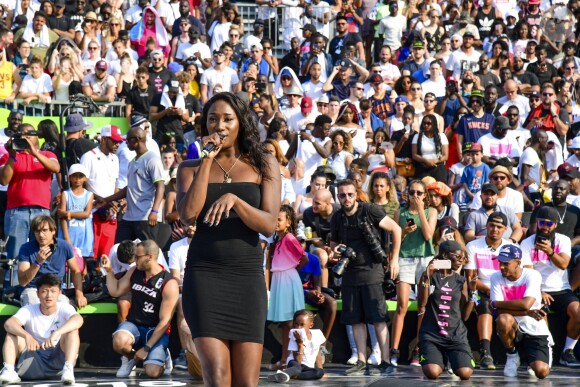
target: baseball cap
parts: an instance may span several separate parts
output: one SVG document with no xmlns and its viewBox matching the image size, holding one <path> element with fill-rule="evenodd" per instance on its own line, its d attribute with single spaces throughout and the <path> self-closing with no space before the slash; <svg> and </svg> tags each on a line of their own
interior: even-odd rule
<svg viewBox="0 0 580 387">
<path fill-rule="evenodd" d="M 517 246 L 513 244 L 506 244 L 500 248 L 499 254 L 494 258 L 501 262 L 508 262 L 514 259 L 521 259 L 522 257 L 522 253 L 521 249 Z"/>
<path fill-rule="evenodd" d="M 468 152 L 470 151 L 473 144 L 472 142 L 465 142 L 464 144 L 463 142 L 462 151 L 463 153 Z"/>
<path fill-rule="evenodd" d="M 415 48 L 420 49 L 424 49 L 424 45 L 422 41 L 417 41 L 413 43 L 412 46 L 413 50 Z"/>
<path fill-rule="evenodd" d="M 72 164 L 68 171 L 68 176 L 70 176 L 76 173 L 81 173 L 86 177 L 88 177 L 89 174 L 88 171 L 84 165 L 76 163 L 78 164 Z"/>
<path fill-rule="evenodd" d="M 533 97 L 541 98 L 539 97 L 541 96 L 539 92 L 534 90 L 535 91 L 533 91 L 529 94 L 528 98 Z"/>
<path fill-rule="evenodd" d="M 108 137 L 112 139 L 113 141 L 120 142 L 124 141 L 124 139 L 119 128 L 120 127 L 118 127 L 114 125 L 107 125 L 101 128 L 101 137 Z"/>
<path fill-rule="evenodd" d="M 493 127 L 495 129 L 502 130 L 509 129 L 510 127 L 508 118 L 504 116 L 500 116 L 495 119 Z"/>
<path fill-rule="evenodd" d="M 257 42 L 251 46 L 251 48 L 255 48 L 261 50 L 263 50 L 263 47 L 261 43 L 259 42 Z"/>
<path fill-rule="evenodd" d="M 481 152 L 483 151 L 482 146 L 480 143 L 474 142 L 476 143 L 472 143 L 469 151 L 472 152 Z"/>
<path fill-rule="evenodd" d="M 324 103 L 329 103 L 329 99 L 327 95 L 325 94 L 323 94 L 318 100 L 317 102 Z"/>
<path fill-rule="evenodd" d="M 395 99 L 395 104 L 400 102 L 404 102 L 408 104 L 409 103 L 408 99 L 404 96 L 400 96 Z"/>
<path fill-rule="evenodd" d="M 292 76 L 291 71 L 287 68 L 285 68 L 285 70 L 284 68 L 280 74 L 280 77 L 285 76 L 293 77 Z"/>
<path fill-rule="evenodd" d="M 152 59 L 156 56 L 163 56 L 163 52 L 160 50 L 159 50 L 155 49 L 157 50 L 152 50 L 150 53 L 150 58 Z"/>
<path fill-rule="evenodd" d="M 175 80 L 169 80 L 167 83 L 169 93 L 170 92 L 179 93 L 180 88 L 179 87 L 179 81 Z"/>
<path fill-rule="evenodd" d="M 263 19 L 255 19 L 254 24 L 255 25 L 265 25 L 265 23 Z"/>
<path fill-rule="evenodd" d="M 580 149 L 580 136 L 576 136 L 572 141 L 571 145 L 567 147 L 570 149 Z"/>
<path fill-rule="evenodd" d="M 533 5 L 537 5 L 541 4 L 541 0 L 529 0 L 528 3 L 528 4 Z"/>
<path fill-rule="evenodd" d="M 427 189 L 435 191 L 439 196 L 448 196 L 451 194 L 451 190 L 445 183 L 441 182 L 435 182 L 428 185 Z"/>
<path fill-rule="evenodd" d="M 323 172 L 326 176 L 329 179 L 334 181 L 335 179 L 336 181 L 336 175 L 334 172 L 334 171 L 331 166 L 327 165 L 322 165 L 324 166 L 320 166 L 314 171 L 317 172 Z"/>
<path fill-rule="evenodd" d="M 496 195 L 499 193 L 498 188 L 494 185 L 490 183 L 486 183 L 482 185 L 481 191 L 482 193 L 487 191 L 491 191 L 495 193 Z"/>
<path fill-rule="evenodd" d="M 104 60 L 99 60 L 95 65 L 95 69 L 99 70 L 103 70 L 106 71 L 108 67 L 107 64 L 108 63 Z"/>
<path fill-rule="evenodd" d="M 480 90 L 476 89 L 472 91 L 470 97 L 470 101 L 473 98 L 479 98 L 483 99 L 484 97 L 483 93 Z"/>
<path fill-rule="evenodd" d="M 351 66 L 350 62 L 344 59 L 341 59 L 336 62 L 336 66 L 340 66 L 341 70 L 343 70 L 343 71 L 349 68 L 351 68 Z"/>
<path fill-rule="evenodd" d="M 170 71 L 168 72 L 177 73 L 183 71 L 183 66 L 180 64 L 176 62 L 172 62 L 168 64 L 167 69 Z"/>
<path fill-rule="evenodd" d="M 501 165 L 497 165 L 490 171 L 489 176 L 490 178 L 496 174 L 498 173 L 502 173 L 506 175 L 509 179 L 512 179 L 512 174 L 509 169 Z"/>
<path fill-rule="evenodd" d="M 293 86 L 286 92 L 284 93 L 287 95 L 296 95 L 303 96 L 303 92 L 297 86 Z"/>
<path fill-rule="evenodd" d="M 462 251 L 463 249 L 462 247 L 457 241 L 453 240 L 444 240 L 439 246 L 439 253 L 449 253 L 457 251 Z"/>
<path fill-rule="evenodd" d="M 454 230 L 456 230 L 458 229 L 458 225 L 456 220 L 451 216 L 446 216 L 439 221 L 439 227 L 444 228 L 450 228 Z"/>
<path fill-rule="evenodd" d="M 560 220 L 559 215 L 559 214 L 555 208 L 550 206 L 544 206 L 540 207 L 537 213 L 536 219 L 547 219 L 553 222 L 557 222 Z"/>
<path fill-rule="evenodd" d="M 507 217 L 504 213 L 497 211 L 495 211 L 490 214 L 487 219 L 486 224 L 492 222 L 501 224 L 507 227 L 508 226 L 508 222 Z"/>
<path fill-rule="evenodd" d="M 213 49 L 212 56 L 220 55 L 222 55 L 225 53 L 220 49 L 215 49 L 214 51 Z"/>
<path fill-rule="evenodd" d="M 475 36 L 473 32 L 469 30 L 468 31 L 467 29 L 463 35 L 464 40 L 467 37 L 475 38 Z"/>
<path fill-rule="evenodd" d="M 367 83 L 382 83 L 383 81 L 382 77 L 378 74 L 372 74 L 368 79 Z"/>
<path fill-rule="evenodd" d="M 566 178 L 564 177 L 575 178 L 580 178 L 580 171 L 575 167 L 569 163 L 566 162 L 562 164 L 556 169 L 560 178 Z"/>
<path fill-rule="evenodd" d="M 308 96 L 304 96 L 302 99 L 300 104 L 301 110 L 304 113 L 309 113 L 311 112 L 313 107 L 312 102 L 312 98 Z"/>
<path fill-rule="evenodd" d="M 61 8 L 65 7 L 66 3 L 65 4 L 65 0 L 56 0 L 54 3 L 55 7 L 59 7 Z"/>
<path fill-rule="evenodd" d="M 313 33 L 316 33 L 317 31 L 316 27 L 312 24 L 308 23 L 303 26 L 305 27 L 299 28 L 302 30 L 309 31 Z"/>
</svg>

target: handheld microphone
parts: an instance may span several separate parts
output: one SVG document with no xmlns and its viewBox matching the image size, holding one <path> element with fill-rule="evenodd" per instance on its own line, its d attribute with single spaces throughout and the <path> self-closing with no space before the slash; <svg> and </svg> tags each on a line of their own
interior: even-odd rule
<svg viewBox="0 0 580 387">
<path fill-rule="evenodd" d="M 208 156 L 216 147 L 216 145 L 212 143 L 207 143 L 203 148 L 201 152 L 201 158 L 204 158 Z"/>
</svg>

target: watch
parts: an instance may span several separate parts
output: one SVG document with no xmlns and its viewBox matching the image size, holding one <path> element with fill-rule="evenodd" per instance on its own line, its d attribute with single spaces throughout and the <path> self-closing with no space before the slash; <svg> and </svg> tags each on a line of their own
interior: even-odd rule
<svg viewBox="0 0 580 387">
<path fill-rule="evenodd" d="M 149 345 L 145 345 L 144 344 L 143 348 L 148 354 L 151 350 L 151 347 L 147 346 Z"/>
<path fill-rule="evenodd" d="M 557 118 L 558 116 L 558 114 L 552 114 L 553 119 L 554 118 Z"/>
</svg>

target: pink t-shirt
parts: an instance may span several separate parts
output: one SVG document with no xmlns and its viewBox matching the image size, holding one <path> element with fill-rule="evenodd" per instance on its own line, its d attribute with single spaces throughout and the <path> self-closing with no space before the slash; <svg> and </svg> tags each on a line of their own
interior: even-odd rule
<svg viewBox="0 0 580 387">
<path fill-rule="evenodd" d="M 287 234 L 275 245 L 272 263 L 271 272 L 277 272 L 284 271 L 295 268 L 299 264 L 301 257 L 305 255 L 305 253 L 300 243 L 293 234 Z"/>
</svg>

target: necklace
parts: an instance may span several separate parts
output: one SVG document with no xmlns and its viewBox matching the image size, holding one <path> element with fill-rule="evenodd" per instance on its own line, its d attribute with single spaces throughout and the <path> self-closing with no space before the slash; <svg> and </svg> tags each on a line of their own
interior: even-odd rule
<svg viewBox="0 0 580 387">
<path fill-rule="evenodd" d="M 232 178 L 230 177 L 229 172 L 235 167 L 241 156 L 241 153 L 236 159 L 236 160 L 230 168 L 226 171 L 221 165 L 218 161 L 218 160 L 214 158 L 213 161 L 215 161 L 219 167 L 224 173 L 224 178 L 223 183 L 230 183 L 232 182 Z"/>
<path fill-rule="evenodd" d="M 560 218 L 560 214 L 558 210 L 558 207 L 553 204 L 553 202 L 551 202 L 552 205 L 556 210 L 558 214 L 558 216 L 560 220 L 559 224 L 564 224 L 564 219 L 566 215 L 567 209 L 567 203 L 564 207 L 564 213 Z"/>
</svg>

